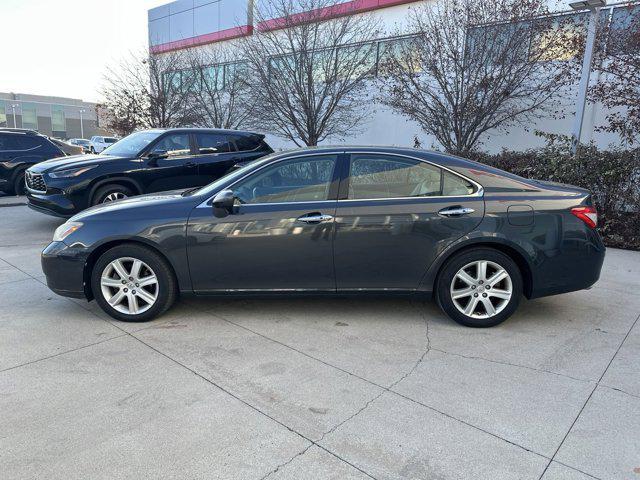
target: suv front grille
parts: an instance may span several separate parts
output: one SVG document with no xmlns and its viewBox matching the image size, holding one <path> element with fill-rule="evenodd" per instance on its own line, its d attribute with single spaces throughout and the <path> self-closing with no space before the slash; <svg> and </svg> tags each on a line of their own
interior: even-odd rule
<svg viewBox="0 0 640 480">
<path fill-rule="evenodd" d="M 33 191 L 42 192 L 42 193 L 46 192 L 46 185 L 43 178 L 42 174 L 35 174 L 27 171 L 25 176 L 26 182 L 27 187 Z"/>
</svg>

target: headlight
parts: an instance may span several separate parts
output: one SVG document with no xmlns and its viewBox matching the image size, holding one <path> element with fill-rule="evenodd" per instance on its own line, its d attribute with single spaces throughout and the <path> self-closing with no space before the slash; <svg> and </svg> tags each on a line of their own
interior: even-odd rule
<svg viewBox="0 0 640 480">
<path fill-rule="evenodd" d="M 83 224 L 80 222 L 67 222 L 57 228 L 54 233 L 53 240 L 55 242 L 63 241 L 66 238 L 71 234 L 79 229 Z"/>
<path fill-rule="evenodd" d="M 83 167 L 51 172 L 50 171 L 49 176 L 53 178 L 67 178 L 76 177 L 96 167 L 94 166 L 87 167 Z"/>
</svg>

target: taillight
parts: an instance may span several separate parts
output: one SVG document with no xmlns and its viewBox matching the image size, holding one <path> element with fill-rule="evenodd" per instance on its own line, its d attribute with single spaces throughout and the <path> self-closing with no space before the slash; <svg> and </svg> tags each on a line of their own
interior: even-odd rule
<svg viewBox="0 0 640 480">
<path fill-rule="evenodd" d="M 582 207 L 575 207 L 571 209 L 571 213 L 575 216 L 581 220 L 590 227 L 593 228 L 597 227 L 598 217 L 597 210 L 592 206 L 586 206 Z"/>
</svg>

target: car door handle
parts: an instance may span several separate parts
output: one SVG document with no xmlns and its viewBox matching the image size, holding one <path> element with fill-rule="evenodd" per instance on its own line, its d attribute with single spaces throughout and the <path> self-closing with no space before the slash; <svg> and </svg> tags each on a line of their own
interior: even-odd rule
<svg viewBox="0 0 640 480">
<path fill-rule="evenodd" d="M 188 168 L 193 168 L 197 166 L 198 165 L 194 162 L 188 162 L 184 165 Z"/>
<path fill-rule="evenodd" d="M 318 213 L 308 214 L 297 218 L 297 222 L 298 221 L 309 224 L 315 224 L 324 222 L 332 220 L 334 216 Z"/>
<path fill-rule="evenodd" d="M 448 207 L 439 211 L 438 214 L 445 217 L 456 217 L 470 214 L 475 212 L 475 210 L 471 208 L 465 207 L 455 206 L 457 207 Z"/>
</svg>

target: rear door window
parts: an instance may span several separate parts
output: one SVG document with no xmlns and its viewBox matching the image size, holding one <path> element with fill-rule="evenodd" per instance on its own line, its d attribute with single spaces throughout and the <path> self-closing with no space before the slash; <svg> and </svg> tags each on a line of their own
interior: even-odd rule
<svg viewBox="0 0 640 480">
<path fill-rule="evenodd" d="M 440 168 L 431 165 L 420 161 L 401 157 L 388 156 L 379 154 L 357 154 L 352 156 L 350 168 L 349 190 L 348 199 L 369 199 L 437 196 L 441 195 L 441 184 L 442 172 Z"/>
</svg>

